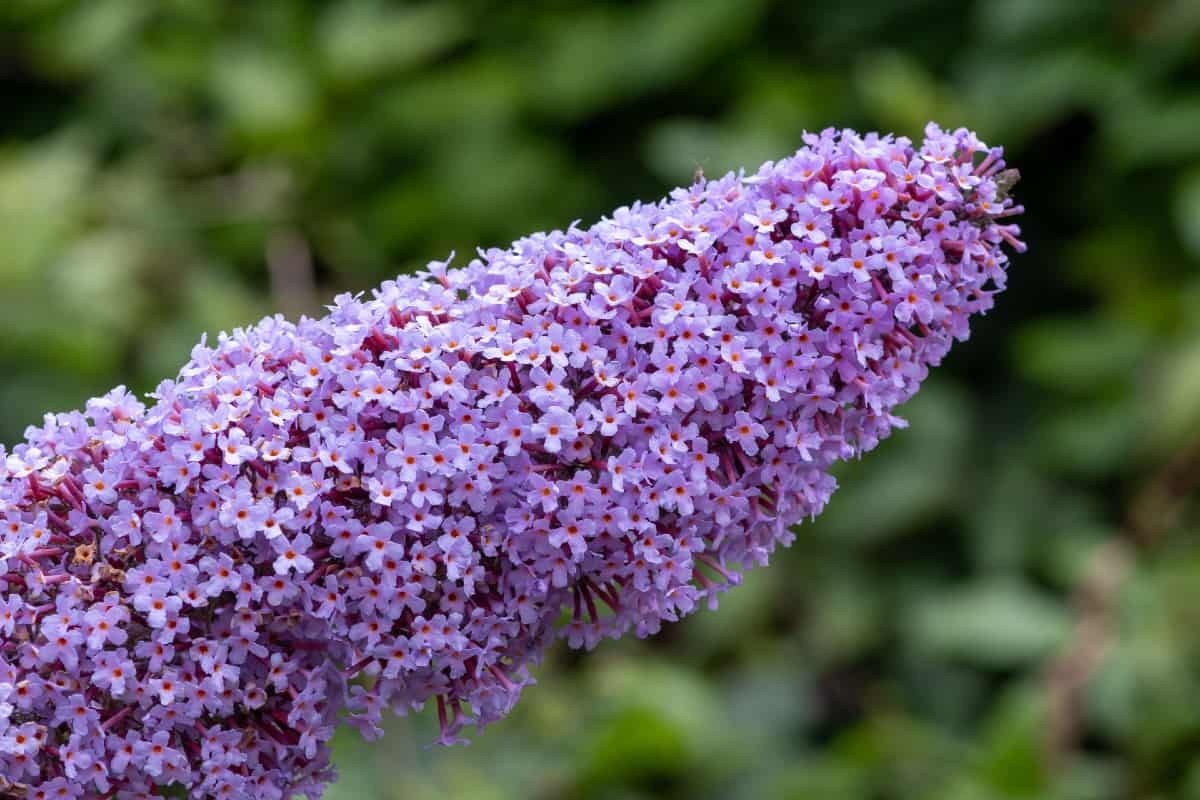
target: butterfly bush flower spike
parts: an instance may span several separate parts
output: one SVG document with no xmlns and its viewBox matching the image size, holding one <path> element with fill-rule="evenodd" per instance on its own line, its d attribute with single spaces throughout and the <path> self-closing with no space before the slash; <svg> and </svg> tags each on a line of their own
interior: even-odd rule
<svg viewBox="0 0 1200 800">
<path fill-rule="evenodd" d="M 626 206 L 589 228 L 535 234 L 453 270 L 445 262 L 383 284 L 369 297 L 342 295 L 323 319 L 269 319 L 198 346 L 177 378 L 159 384 L 148 406 L 120 388 L 74 412 L 50 415 L 0 458 L 0 795 L 27 798 L 145 798 L 179 786 L 193 799 L 318 797 L 333 776 L 327 744 L 340 721 L 377 737 L 384 712 L 435 707 L 445 743 L 506 715 L 531 680 L 529 669 L 556 637 L 585 648 L 632 630 L 642 637 L 706 604 L 793 537 L 792 525 L 820 512 L 836 486 L 829 467 L 870 450 L 902 422 L 893 414 L 1005 285 L 1006 247 L 1021 250 L 1003 158 L 969 132 L 928 126 L 924 141 L 834 130 L 806 136 L 803 150 L 754 172 L 698 182 L 657 203 Z"/>
</svg>

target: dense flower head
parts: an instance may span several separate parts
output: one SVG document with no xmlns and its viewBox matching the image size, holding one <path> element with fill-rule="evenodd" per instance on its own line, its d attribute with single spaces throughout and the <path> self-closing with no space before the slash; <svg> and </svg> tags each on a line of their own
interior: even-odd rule
<svg viewBox="0 0 1200 800">
<path fill-rule="evenodd" d="M 436 705 L 444 743 L 506 715 L 530 680 L 529 667 L 557 636 L 584 648 L 632 629 L 641 637 L 707 603 L 792 537 L 792 525 L 821 511 L 835 487 L 830 465 L 868 451 L 902 422 L 891 412 L 909 397 L 1005 282 L 1005 244 L 1021 250 L 1001 154 L 964 129 L 946 133 L 931 123 L 919 148 L 905 138 L 827 130 L 790 158 L 677 190 L 662 202 L 621 208 L 592 227 L 532 235 L 506 248 L 483 251 L 461 270 L 436 261 L 423 273 L 386 282 L 369 297 L 342 295 L 321 320 L 271 318 L 198 346 L 177 378 L 158 385 L 148 408 L 120 387 L 77 412 L 52 415 L 0 459 L 0 789 L 27 798 L 139 798 L 179 785 L 193 798 L 317 797 L 332 775 L 326 744 L 340 720 L 376 737 L 383 713 Z"/>
</svg>

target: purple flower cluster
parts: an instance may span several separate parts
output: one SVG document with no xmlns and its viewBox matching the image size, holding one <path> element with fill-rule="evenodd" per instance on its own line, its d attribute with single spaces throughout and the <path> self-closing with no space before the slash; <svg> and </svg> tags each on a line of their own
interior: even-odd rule
<svg viewBox="0 0 1200 800">
<path fill-rule="evenodd" d="M 902 421 L 892 415 L 1005 283 L 1005 243 L 1020 250 L 1000 154 L 964 129 L 948 133 L 931 124 L 919 150 L 908 139 L 825 130 L 791 158 L 677 190 L 661 203 L 621 208 L 593 227 L 533 235 L 454 270 L 435 262 L 422 275 L 387 282 L 368 299 L 343 294 L 321 320 L 272 318 L 197 347 L 178 378 L 158 385 L 149 408 L 120 388 L 73 413 L 50 415 L 0 462 L 0 793 L 29 798 L 142 798 L 179 785 L 194 799 L 317 797 L 332 776 L 327 744 L 339 720 L 378 736 L 382 713 L 436 704 L 444 742 L 505 715 L 531 680 L 528 669 L 556 635 L 584 648 L 633 628 L 642 637 L 694 610 L 794 536 L 788 527 L 820 511 L 836 486 L 828 467 L 869 450 Z"/>
</svg>

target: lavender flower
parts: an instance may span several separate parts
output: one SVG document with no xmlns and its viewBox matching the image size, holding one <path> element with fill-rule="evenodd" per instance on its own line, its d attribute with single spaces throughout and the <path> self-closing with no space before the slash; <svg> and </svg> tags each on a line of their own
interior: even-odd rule
<svg viewBox="0 0 1200 800">
<path fill-rule="evenodd" d="M 142 798 L 174 783 L 198 798 L 318 797 L 332 775 L 327 742 L 342 719 L 374 738 L 384 710 L 437 706 L 443 743 L 506 715 L 530 680 L 529 668 L 556 636 L 586 648 L 633 628 L 641 637 L 709 602 L 793 536 L 789 526 L 819 513 L 836 486 L 828 467 L 871 449 L 902 421 L 893 414 L 1005 284 L 1005 243 L 1021 251 L 1017 226 L 999 221 L 1018 212 L 998 180 L 1004 160 L 967 130 L 945 133 L 932 123 L 919 150 L 908 139 L 825 130 L 791 158 L 675 191 L 661 203 L 620 208 L 593 227 L 533 235 L 454 270 L 436 262 L 422 275 L 388 281 L 368 298 L 340 295 L 322 320 L 271 318 L 198 346 L 177 379 L 159 384 L 148 409 L 121 388 L 88 403 L 85 411 L 51 415 L 0 460 L 0 770 L 10 794 L 31 798 Z"/>
</svg>

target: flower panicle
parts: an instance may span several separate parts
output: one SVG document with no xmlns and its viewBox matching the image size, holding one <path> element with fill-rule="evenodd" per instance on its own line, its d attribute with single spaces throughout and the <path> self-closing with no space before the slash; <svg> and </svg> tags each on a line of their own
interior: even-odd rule
<svg viewBox="0 0 1200 800">
<path fill-rule="evenodd" d="M 506 715 L 531 680 L 529 668 L 556 637 L 585 649 L 631 630 L 644 637 L 716 598 L 795 535 L 791 526 L 820 512 L 836 486 L 829 467 L 870 450 L 903 421 L 893 414 L 1005 286 L 1006 247 L 1023 250 L 1003 154 L 966 132 L 929 125 L 923 142 L 846 130 L 806 135 L 802 150 L 753 173 L 697 181 L 657 203 L 622 207 L 593 226 L 532 235 L 454 269 L 437 261 L 423 274 L 389 280 L 368 297 L 341 295 L 322 319 L 269 319 L 198 345 L 178 377 L 158 385 L 149 408 L 121 387 L 71 413 L 52 415 L 0 459 L 0 769 L 9 791 L 28 798 L 142 798 L 175 784 L 195 798 L 316 798 L 333 776 L 327 745 L 339 720 L 378 737 L 384 709 L 435 707 L 444 744 Z"/>
</svg>

